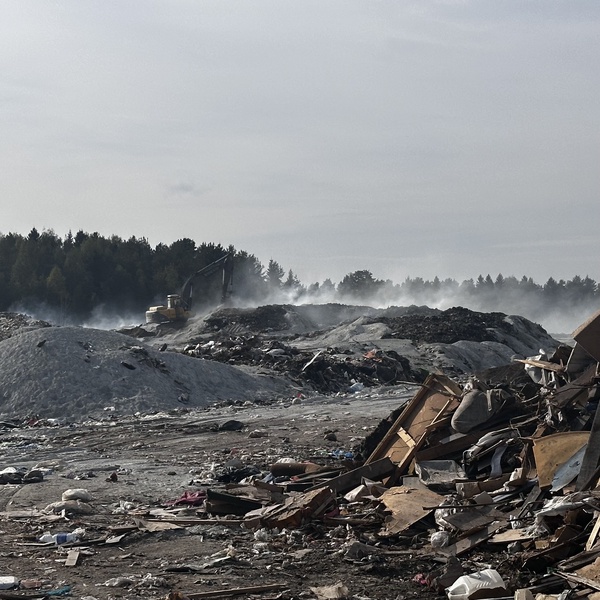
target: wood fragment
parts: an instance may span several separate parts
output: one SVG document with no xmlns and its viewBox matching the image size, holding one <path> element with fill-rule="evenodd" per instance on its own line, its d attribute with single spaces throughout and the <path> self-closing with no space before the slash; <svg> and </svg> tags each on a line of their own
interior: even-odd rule
<svg viewBox="0 0 600 600">
<path fill-rule="evenodd" d="M 573 573 L 569 573 L 557 570 L 553 573 L 571 582 L 583 585 L 593 590 L 600 591 L 600 583 Z"/>
<path fill-rule="evenodd" d="M 443 497 L 428 489 L 411 489 L 404 486 L 397 486 L 388 490 L 380 497 L 380 501 L 391 514 L 386 517 L 384 529 L 380 532 L 379 536 L 391 536 L 399 533 L 407 529 L 415 523 L 424 518 L 437 507 L 436 501 L 438 505 L 443 499 Z M 424 504 L 432 505 L 432 508 L 424 509 Z"/>
<path fill-rule="evenodd" d="M 454 544 L 440 550 L 441 554 L 459 556 L 464 554 L 473 548 L 487 540 L 500 529 L 505 526 L 505 523 L 500 522 L 496 522 L 489 525 L 485 528 L 465 538 L 458 541 Z"/>
<path fill-rule="evenodd" d="M 524 364 L 559 373 L 565 372 L 565 366 L 561 364 L 554 363 L 546 361 L 531 359 L 514 359 L 514 362 L 519 362 Z"/>
<path fill-rule="evenodd" d="M 327 487 L 337 494 L 343 494 L 351 490 L 360 485 L 363 478 L 378 481 L 392 474 L 396 468 L 392 461 L 388 457 L 384 457 L 376 461 L 345 473 L 325 482 L 315 486 L 310 490 L 322 487 Z"/>
<path fill-rule="evenodd" d="M 65 566 L 69 567 L 73 567 L 77 565 L 78 561 L 79 561 L 80 553 L 78 550 L 70 550 L 65 561 Z"/>
<path fill-rule="evenodd" d="M 586 543 L 585 550 L 590 551 L 594 546 L 596 542 L 598 535 L 600 531 L 600 514 L 597 510 L 594 513 L 595 522 L 589 537 Z"/>
<path fill-rule="evenodd" d="M 183 596 L 186 600 L 198 600 L 206 598 L 212 598 L 232 596 L 247 594 L 275 591 L 279 591 L 284 589 L 288 586 L 280 584 L 265 584 L 263 585 L 217 590 L 187 594 Z"/>
<path fill-rule="evenodd" d="M 366 461 L 366 465 L 387 456 L 398 468 L 395 477 L 405 474 L 416 453 L 424 443 L 431 430 L 441 426 L 442 420 L 457 408 L 462 391 L 456 383 L 445 376 L 430 374 L 412 399 L 406 406 L 388 432 Z M 391 484 L 396 480 L 392 478 Z"/>
</svg>

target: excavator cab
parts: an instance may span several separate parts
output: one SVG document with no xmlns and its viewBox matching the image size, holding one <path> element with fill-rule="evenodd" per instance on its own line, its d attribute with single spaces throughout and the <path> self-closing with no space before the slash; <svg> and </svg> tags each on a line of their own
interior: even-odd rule
<svg viewBox="0 0 600 600">
<path fill-rule="evenodd" d="M 146 323 L 160 323 L 186 321 L 190 318 L 192 312 L 185 310 L 182 304 L 181 296 L 178 294 L 172 294 L 167 296 L 167 305 L 151 306 L 146 312 Z"/>
</svg>

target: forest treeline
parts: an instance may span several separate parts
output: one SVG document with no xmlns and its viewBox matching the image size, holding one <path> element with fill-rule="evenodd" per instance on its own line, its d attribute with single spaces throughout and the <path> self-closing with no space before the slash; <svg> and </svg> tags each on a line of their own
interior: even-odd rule
<svg viewBox="0 0 600 600">
<path fill-rule="evenodd" d="M 10 310 L 17 306 L 36 306 L 42 304 L 84 320 L 100 305 L 117 310 L 143 312 L 148 305 L 164 302 L 167 293 L 176 293 L 188 276 L 230 252 L 234 255 L 233 302 L 257 304 L 275 302 L 354 302 L 382 306 L 402 303 L 435 305 L 456 303 L 480 310 L 511 312 L 535 318 L 536 309 L 552 306 L 554 310 L 600 305 L 600 288 L 590 277 L 575 276 L 569 280 L 550 279 L 542 285 L 530 278 L 498 275 L 494 278 L 488 275 L 466 280 L 407 278 L 401 283 L 376 279 L 369 270 L 360 270 L 348 274 L 337 284 L 328 279 L 306 285 L 290 270 L 286 270 L 273 258 L 265 266 L 253 255 L 245 251 L 210 243 L 197 244 L 189 238 L 180 239 L 169 245 L 162 244 L 152 247 L 145 238 L 104 237 L 98 234 L 79 231 L 74 235 L 69 232 L 63 239 L 50 230 L 39 232 L 34 228 L 25 236 L 16 233 L 0 234 L 0 311 Z M 200 302 L 218 301 L 219 293 L 213 298 L 199 298 Z M 204 289 L 214 290 L 215 286 L 205 285 Z"/>
</svg>

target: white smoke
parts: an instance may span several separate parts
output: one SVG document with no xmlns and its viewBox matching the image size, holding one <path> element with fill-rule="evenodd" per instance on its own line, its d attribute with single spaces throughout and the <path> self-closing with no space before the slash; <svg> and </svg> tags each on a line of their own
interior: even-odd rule
<svg viewBox="0 0 600 600">
<path fill-rule="evenodd" d="M 341 304 L 371 307 L 377 309 L 423 305 L 442 310 L 458 306 L 481 312 L 500 312 L 510 315 L 522 316 L 540 325 L 551 334 L 568 336 L 581 324 L 600 309 L 598 302 L 589 302 L 567 307 L 540 301 L 540 295 L 520 290 L 485 295 L 478 293 L 474 295 L 467 294 L 461 286 L 457 285 L 450 291 L 446 289 L 413 295 L 400 291 L 400 286 L 384 285 L 377 293 L 366 296 L 341 296 L 334 285 L 307 287 L 273 289 L 261 302 L 250 302 L 234 293 L 228 305 L 240 308 L 250 308 L 262 305 L 275 304 L 308 305 Z M 82 321 L 65 310 L 53 308 L 44 303 L 19 303 L 10 307 L 9 311 L 23 313 L 55 325 L 74 325 L 107 330 L 118 329 L 144 323 L 146 307 L 142 307 L 139 312 L 129 311 L 125 312 L 106 305 L 96 307 L 89 318 Z M 212 307 L 197 307 L 197 315 L 208 313 Z"/>
</svg>

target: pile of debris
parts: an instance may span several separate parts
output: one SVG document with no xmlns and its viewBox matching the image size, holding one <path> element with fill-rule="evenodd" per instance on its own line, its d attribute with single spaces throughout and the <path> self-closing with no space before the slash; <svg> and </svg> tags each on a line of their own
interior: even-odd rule
<svg viewBox="0 0 600 600">
<path fill-rule="evenodd" d="M 291 386 L 285 379 L 259 376 L 249 369 L 244 371 L 214 361 L 197 361 L 176 352 L 165 352 L 137 343 L 130 337 L 114 332 L 78 327 L 34 326 L 10 314 L 0 313 L 0 323 L 5 323 L 12 334 L 0 340 L 0 418 L 6 420 L 31 416 L 76 421 L 90 417 L 101 418 L 108 412 L 115 416 L 186 407 L 203 407 L 217 401 L 279 398 L 290 393 Z"/>
<path fill-rule="evenodd" d="M 344 545 L 344 554 L 358 560 L 384 554 L 400 544 L 427 555 L 435 555 L 443 566 L 433 572 L 414 575 L 419 583 L 454 598 L 506 597 L 518 592 L 523 599 L 536 593 L 557 594 L 572 588 L 587 593 L 600 590 L 600 492 L 594 489 L 600 477 L 600 375 L 600 313 L 574 333 L 575 348 L 560 347 L 554 355 L 521 360 L 519 368 L 529 373 L 528 383 L 513 368 L 487 372 L 487 381 L 474 378 L 463 388 L 445 375 L 430 375 L 383 435 L 364 463 L 344 473 L 311 463 L 275 463 L 266 477 L 253 476 L 220 492 L 208 487 L 193 496 L 209 515 L 238 515 L 247 527 L 257 531 L 294 530 L 310 521 L 354 528 L 354 540 Z M 486 568 L 473 573 L 465 572 L 460 559 L 482 545 L 503 553 L 496 569 Z M 188 496 L 178 502 L 189 504 Z"/>
<path fill-rule="evenodd" d="M 15 334 L 51 326 L 48 322 L 36 319 L 24 314 L 18 313 L 12 313 L 2 312 L 0 315 L 0 341 L 11 337 Z"/>
<path fill-rule="evenodd" d="M 67 464 L 34 464 L 30 470 L 7 470 L 2 492 L 16 486 L 1 527 L 18 551 L 4 553 L 9 571 L 0 574 L 0 584 L 21 590 L 39 588 L 39 597 L 69 593 L 68 574 L 87 598 L 106 599 L 121 595 L 176 600 L 268 594 L 267 598 L 379 598 L 446 595 L 450 600 L 472 600 L 494 597 L 524 599 L 594 598 L 600 590 L 600 311 L 574 332 L 575 347 L 557 345 L 553 353 L 526 357 L 458 379 L 434 372 L 418 379 L 412 366 L 387 348 L 360 354 L 326 350 L 305 352 L 283 339 L 264 340 L 257 334 L 231 331 L 221 339 L 196 340 L 186 353 L 244 365 L 250 363 L 288 370 L 304 385 L 331 389 L 340 382 L 355 393 L 337 397 L 336 412 L 364 397 L 370 411 L 369 387 L 393 379 L 415 382 L 416 391 L 355 448 L 335 448 L 323 453 L 293 445 L 288 437 L 312 428 L 292 418 L 307 399 L 288 400 L 276 436 L 255 425 L 255 406 L 248 408 L 250 429 L 236 417 L 216 424 L 206 412 L 181 425 L 158 415 L 152 430 L 144 427 L 141 417 L 100 430 L 100 423 L 66 429 L 52 443 L 69 452 Z M 21 432 L 8 423 L 3 450 L 16 452 L 17 444 L 33 456 L 36 442 L 49 457 L 50 431 Z M 173 371 L 167 355 L 141 350 L 129 342 L 123 346 L 136 372 L 148 368 L 163 378 L 163 363 Z M 59 346 L 47 331 L 21 337 L 35 356 Z M 505 316 L 491 317 L 465 342 L 484 343 L 475 339 L 500 330 L 511 337 Z M 92 470 L 70 472 L 77 451 L 87 460 L 94 450 L 102 457 Z M 333 445 L 352 428 L 337 432 L 328 425 L 320 440 Z M 56 475 L 86 481 L 87 488 L 64 487 Z M 213 435 L 204 450 L 193 436 L 200 431 Z M 184 469 L 185 488 L 167 483 Z M 31 593 L 13 591 L 1 597 L 33 597 Z M 39 478 L 25 487 L 26 472 Z M 100 339 L 88 352 L 95 361 Z M 57 492 L 50 503 L 40 501 L 51 491 Z M 105 576 L 91 580 L 92 567 Z M 446 323 L 447 343 L 452 346 L 452 333 Z M 122 452 L 127 464 L 112 462 Z M 193 583 L 203 588 L 196 592 L 184 587 Z M 353 412 L 354 427 L 364 425 Z M 457 309 L 456 320 L 470 317 Z M 40 579 L 41 564 L 48 580 Z M 324 572 L 322 585 L 313 585 Z"/>
<path fill-rule="evenodd" d="M 208 359 L 235 365 L 251 365 L 261 367 L 283 374 L 303 388 L 327 394 L 361 390 L 367 386 L 397 385 L 402 382 L 420 382 L 424 380 L 424 371 L 413 371 L 408 360 L 394 351 L 371 350 L 359 356 L 348 350 L 344 351 L 337 348 L 330 348 L 313 352 L 300 350 L 281 341 L 275 340 L 268 341 L 257 335 L 230 337 L 221 341 L 212 340 L 203 344 L 187 345 L 182 351 L 189 356 Z"/>
<path fill-rule="evenodd" d="M 357 312 L 341 305 L 305 306 L 272 305 L 250 309 L 220 308 L 200 322 L 181 350 L 187 355 L 235 365 L 253 366 L 286 375 L 304 389 L 326 394 L 355 391 L 364 387 L 397 385 L 402 382 L 422 383 L 429 372 L 437 370 L 457 375 L 507 363 L 515 355 L 525 357 L 541 348 L 555 347 L 559 344 L 539 326 L 519 316 L 508 316 L 501 313 L 481 313 L 458 307 L 443 311 L 421 307 L 369 309 L 359 316 Z M 351 315 L 349 321 L 334 320 L 336 314 L 338 319 Z"/>
<path fill-rule="evenodd" d="M 384 556 L 401 546 L 440 562 L 440 569 L 414 574 L 416 583 L 452 598 L 508 597 L 533 598 L 535 593 L 556 598 L 566 589 L 576 590 L 579 598 L 600 590 L 600 492 L 596 488 L 600 475 L 600 372 L 600 313 L 574 332 L 575 348 L 560 346 L 553 355 L 519 360 L 516 366 L 486 372 L 486 379 L 474 377 L 463 387 L 444 375 L 429 375 L 406 406 L 377 431 L 380 438 L 364 462 L 336 468 L 311 462 L 284 462 L 272 464 L 268 473 L 249 474 L 245 468 L 238 483 L 228 483 L 223 490 L 207 484 L 173 502 L 173 506 L 199 506 L 194 517 L 219 515 L 239 519 L 268 545 L 276 543 L 273 532 L 297 530 L 308 525 L 351 528 L 353 533 L 340 550 L 344 556 L 361 562 Z M 461 560 L 484 546 L 488 565 L 472 573 L 464 568 Z M 177 523 L 172 513 L 164 512 L 156 517 Z M 347 593 L 340 589 L 336 598 L 346 597 Z"/>
</svg>

